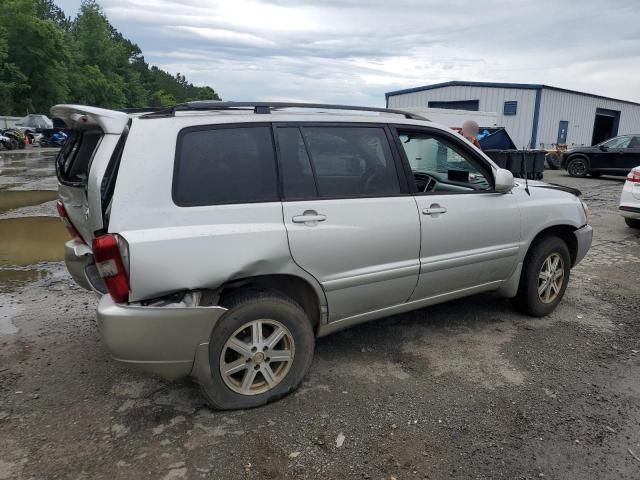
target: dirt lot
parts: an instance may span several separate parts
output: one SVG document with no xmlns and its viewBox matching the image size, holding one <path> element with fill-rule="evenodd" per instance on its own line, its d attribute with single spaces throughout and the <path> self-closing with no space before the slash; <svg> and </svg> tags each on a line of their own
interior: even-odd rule
<svg viewBox="0 0 640 480">
<path fill-rule="evenodd" d="M 320 340 L 312 370 L 299 390 L 281 401 L 256 410 L 221 413 L 209 410 L 191 382 L 167 383 L 113 363 L 102 347 L 94 321 L 95 296 L 74 286 L 59 260 L 65 233 L 57 221 L 45 217 L 55 214 L 49 191 L 55 188 L 51 153 L 2 153 L 0 165 L 0 479 L 238 478 L 243 479 L 313 478 L 324 479 L 370 478 L 577 479 L 639 479 L 640 471 L 640 233 L 627 228 L 615 211 L 623 181 L 611 178 L 572 179 L 563 172 L 546 172 L 544 179 L 582 189 L 591 209 L 595 235 L 593 250 L 572 275 L 566 298 L 550 318 L 532 319 L 514 313 L 509 302 L 492 295 L 481 295 L 367 324 Z"/>
</svg>

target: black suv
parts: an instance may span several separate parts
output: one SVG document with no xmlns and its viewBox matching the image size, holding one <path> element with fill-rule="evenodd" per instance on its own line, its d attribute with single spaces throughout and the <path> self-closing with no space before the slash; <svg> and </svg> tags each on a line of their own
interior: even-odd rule
<svg viewBox="0 0 640 480">
<path fill-rule="evenodd" d="M 566 169 L 571 176 L 578 177 L 583 177 L 588 174 L 595 177 L 605 174 L 612 175 L 627 175 L 633 167 L 640 166 L 640 134 L 634 135 L 624 135 L 615 137 L 590 147 L 580 147 L 569 150 L 564 153 L 562 158 L 561 167 Z"/>
</svg>

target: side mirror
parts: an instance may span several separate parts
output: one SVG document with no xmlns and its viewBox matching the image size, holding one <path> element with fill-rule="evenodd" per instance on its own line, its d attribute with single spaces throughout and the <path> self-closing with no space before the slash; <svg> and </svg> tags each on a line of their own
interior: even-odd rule
<svg viewBox="0 0 640 480">
<path fill-rule="evenodd" d="M 506 169 L 498 168 L 495 174 L 495 191 L 501 193 L 509 193 L 514 187 L 514 178 L 512 172 Z"/>
<path fill-rule="evenodd" d="M 601 145 L 600 144 L 599 149 L 604 152 L 608 150 L 608 147 L 605 145 Z"/>
</svg>

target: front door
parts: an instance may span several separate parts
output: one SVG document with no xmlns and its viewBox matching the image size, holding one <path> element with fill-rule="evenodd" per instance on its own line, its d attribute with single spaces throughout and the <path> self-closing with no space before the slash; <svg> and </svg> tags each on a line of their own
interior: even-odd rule
<svg viewBox="0 0 640 480">
<path fill-rule="evenodd" d="M 288 124 L 276 126 L 283 191 L 283 213 L 293 260 L 320 282 L 327 295 L 330 322 L 408 301 L 416 285 L 419 271 L 420 223 L 415 202 L 403 183 L 397 165 L 399 160 L 390 147 L 388 128 L 379 125 L 361 124 L 307 125 Z"/>
<path fill-rule="evenodd" d="M 480 155 L 454 136 L 435 131 L 397 127 L 398 142 L 405 154 L 414 176 L 418 192 L 415 196 L 421 220 L 421 242 L 419 282 L 411 300 L 416 300 L 463 292 L 495 289 L 512 274 L 515 268 L 520 239 L 520 214 L 514 195 L 497 193 L 493 189 L 493 175 L 491 165 Z"/>
<path fill-rule="evenodd" d="M 598 150 L 591 156 L 590 169 L 596 171 L 600 171 L 604 173 L 625 175 L 630 169 L 625 166 L 631 157 L 629 154 L 631 153 L 628 148 L 633 137 L 629 136 L 619 136 L 602 143 Z"/>
</svg>

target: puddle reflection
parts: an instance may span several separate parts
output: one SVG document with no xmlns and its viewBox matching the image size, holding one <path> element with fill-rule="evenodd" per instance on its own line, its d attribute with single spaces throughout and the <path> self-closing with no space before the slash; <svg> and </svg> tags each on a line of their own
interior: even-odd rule
<svg viewBox="0 0 640 480">
<path fill-rule="evenodd" d="M 4 219 L 0 220 L 0 265 L 29 265 L 44 261 L 59 261 L 63 259 L 63 247 L 69 236 L 58 217 L 44 217 L 28 217 Z"/>
</svg>

